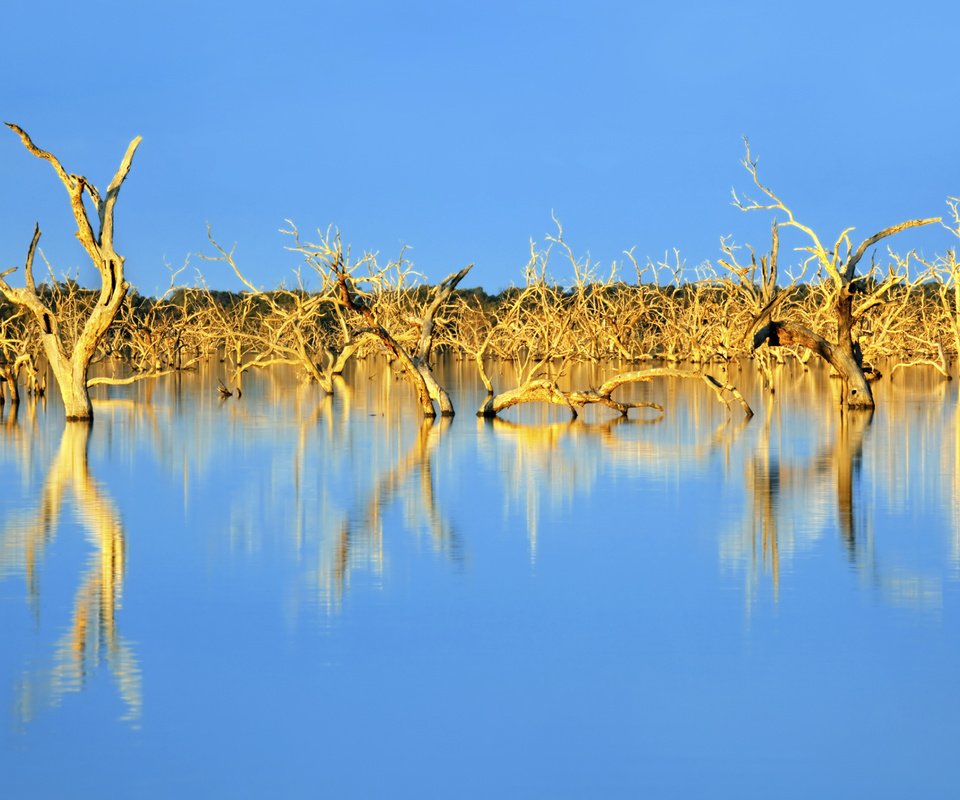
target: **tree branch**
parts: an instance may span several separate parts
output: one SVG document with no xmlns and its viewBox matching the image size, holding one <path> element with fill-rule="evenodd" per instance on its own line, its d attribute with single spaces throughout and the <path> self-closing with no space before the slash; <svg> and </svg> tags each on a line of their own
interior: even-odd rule
<svg viewBox="0 0 960 800">
<path fill-rule="evenodd" d="M 849 282 L 852 278 L 856 266 L 863 256 L 867 249 L 883 239 L 910 228 L 918 227 L 940 222 L 941 218 L 935 218 L 910 220 L 884 229 L 861 242 L 856 251 L 848 258 L 841 271 L 844 282 Z"/>
</svg>

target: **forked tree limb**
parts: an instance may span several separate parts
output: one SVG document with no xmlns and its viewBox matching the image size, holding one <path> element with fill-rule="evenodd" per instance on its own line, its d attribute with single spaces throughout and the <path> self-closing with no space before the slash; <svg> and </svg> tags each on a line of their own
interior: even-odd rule
<svg viewBox="0 0 960 800">
<path fill-rule="evenodd" d="M 848 258 L 841 271 L 844 282 L 848 283 L 853 280 L 856 266 L 870 247 L 883 239 L 894 235 L 904 230 L 940 222 L 941 217 L 933 218 L 909 220 L 884 229 L 865 239 Z"/>
<path fill-rule="evenodd" d="M 431 418 L 437 416 L 432 401 L 437 400 L 441 416 L 448 417 L 454 415 L 455 411 L 449 395 L 436 379 L 430 367 L 429 360 L 434 327 L 434 316 L 470 269 L 472 265 L 450 275 L 435 288 L 435 295 L 420 321 L 421 332 L 417 353 L 413 356 L 379 320 L 375 311 L 358 291 L 340 254 L 339 250 L 331 267 L 337 283 L 339 301 L 343 306 L 360 315 L 366 322 L 368 327 L 362 330 L 378 337 L 383 345 L 396 359 L 413 385 L 424 417 Z"/>
<path fill-rule="evenodd" d="M 51 164 L 68 193 L 77 228 L 77 237 L 100 272 L 106 278 L 111 262 L 118 258 L 113 249 L 113 211 L 122 184 L 129 172 L 135 152 L 142 139 L 138 136 L 131 141 L 107 192 L 106 198 L 102 199 L 94 186 L 84 176 L 68 173 L 56 156 L 37 146 L 23 129 L 12 123 L 4 123 L 17 134 L 28 151 L 35 156 Z M 97 206 L 99 232 L 95 232 L 83 202 L 83 195 L 86 190 Z"/>
</svg>

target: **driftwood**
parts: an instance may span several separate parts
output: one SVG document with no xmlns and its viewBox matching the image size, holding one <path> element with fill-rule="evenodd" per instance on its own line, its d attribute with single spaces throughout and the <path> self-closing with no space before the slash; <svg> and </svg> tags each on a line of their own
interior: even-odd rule
<svg viewBox="0 0 960 800">
<path fill-rule="evenodd" d="M 660 377 L 700 379 L 708 385 L 720 401 L 730 409 L 728 394 L 738 401 L 748 419 L 753 416 L 753 411 L 743 396 L 733 385 L 723 383 L 707 373 L 670 367 L 656 367 L 643 370 L 622 373 L 604 382 L 599 388 L 576 391 L 561 390 L 555 381 L 548 379 L 536 379 L 528 381 L 515 389 L 498 394 L 490 393 L 476 415 L 483 417 L 495 417 L 502 411 L 513 406 L 526 403 L 541 402 L 568 407 L 575 419 L 582 408 L 590 404 L 600 404 L 617 411 L 623 416 L 627 416 L 630 409 L 649 408 L 663 413 L 662 405 L 650 402 L 625 402 L 616 400 L 611 396 L 616 389 L 628 383 L 645 382 Z"/>
</svg>

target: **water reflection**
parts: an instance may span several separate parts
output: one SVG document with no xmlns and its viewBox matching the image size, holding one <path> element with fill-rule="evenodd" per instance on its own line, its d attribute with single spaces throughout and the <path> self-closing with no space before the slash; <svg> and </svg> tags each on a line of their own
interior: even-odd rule
<svg viewBox="0 0 960 800">
<path fill-rule="evenodd" d="M 135 386 L 98 400 L 96 427 L 64 426 L 57 409 L 24 404 L 0 423 L 0 571 L 10 578 L 0 585 L 0 692 L 16 693 L 19 720 L 40 717 L 0 744 L 5 790 L 11 796 L 69 796 L 107 786 L 116 796 L 309 796 L 319 779 L 333 796 L 388 796 L 430 782 L 480 796 L 514 793 L 696 797 L 738 791 L 758 796 L 772 785 L 792 786 L 797 796 L 880 794 L 947 796 L 956 783 L 952 747 L 960 718 L 952 692 L 958 664 L 958 431 L 956 393 L 898 372 L 897 386 L 877 385 L 877 413 L 840 417 L 833 405 L 828 374 L 774 369 L 778 393 L 765 396 L 746 374 L 731 377 L 759 413 L 746 425 L 699 385 L 651 383 L 631 398 L 664 404 L 663 417 L 628 421 L 598 413 L 572 423 L 533 408 L 490 422 L 472 417 L 484 394 L 467 369 L 455 374 L 457 418 L 422 424 L 409 387 L 374 361 L 357 364 L 330 399 L 281 370 L 250 377 L 242 401 L 216 399 L 216 370 L 158 380 L 150 396 Z M 463 783 L 480 753 L 491 766 L 475 783 Z M 149 701 L 142 714 L 140 665 L 149 677 Z M 881 766 L 850 775 L 850 760 Z M 135 736 L 118 713 L 144 725 Z M 58 714 L 36 712 L 63 699 Z"/>
<path fill-rule="evenodd" d="M 124 720 L 137 721 L 142 707 L 140 670 L 132 649 L 118 631 L 117 613 L 121 603 L 125 568 L 125 536 L 119 513 L 107 494 L 89 474 L 88 451 L 91 428 L 89 424 L 69 423 L 64 428 L 59 447 L 46 475 L 38 504 L 31 511 L 15 516 L 3 531 L 1 574 L 22 573 L 25 578 L 29 603 L 38 616 L 41 601 L 40 572 L 44 556 L 60 527 L 63 507 L 68 498 L 72 500 L 77 519 L 85 529 L 93 550 L 74 596 L 72 612 L 64 634 L 55 645 L 51 668 L 27 673 L 18 691 L 18 711 L 24 721 L 31 720 L 42 703 L 57 705 L 65 694 L 81 690 L 103 660 L 112 674 L 125 707 Z M 20 438 L 20 432 L 14 429 L 14 445 Z"/>
<path fill-rule="evenodd" d="M 348 510 L 341 511 L 339 523 L 327 529 L 336 533 L 333 537 L 325 537 L 318 552 L 317 568 L 313 578 L 321 603 L 328 608 L 339 607 L 352 572 L 360 565 L 368 566 L 378 575 L 382 574 L 384 563 L 384 517 L 391 504 L 402 502 L 406 526 L 409 530 L 426 529 L 429 533 L 433 549 L 456 560 L 461 558 L 460 544 L 454 531 L 439 507 L 434 488 L 432 460 L 437 443 L 450 423 L 450 418 L 443 418 L 438 422 L 428 419 L 420 423 L 416 438 L 406 453 L 392 466 L 380 473 L 365 497 L 361 496 Z"/>
<path fill-rule="evenodd" d="M 694 411 L 706 426 L 714 426 L 706 437 L 688 427 L 677 417 L 658 415 L 648 419 L 617 416 L 589 423 L 583 418 L 561 422 L 530 421 L 532 415 L 528 412 L 526 421 L 519 422 L 503 418 L 478 418 L 481 453 L 488 465 L 499 473 L 504 484 L 503 512 L 506 516 L 515 508 L 523 509 L 531 561 L 536 560 L 544 504 L 554 516 L 569 514 L 578 501 L 587 501 L 599 483 L 613 475 L 627 475 L 632 479 L 667 484 L 708 471 L 713 463 L 719 461 L 725 471 L 729 466 L 733 449 L 739 437 L 747 427 L 747 420 L 734 419 L 715 409 L 713 414 L 694 401 Z M 704 394 L 695 386 L 694 398 Z"/>
<path fill-rule="evenodd" d="M 871 411 L 839 413 L 837 426 L 826 429 L 825 438 L 813 453 L 795 455 L 782 453 L 780 409 L 769 399 L 757 446 L 746 464 L 744 481 L 747 500 L 746 519 L 740 528 L 723 544 L 723 557 L 728 560 L 748 561 L 748 599 L 754 593 L 761 568 L 770 570 L 775 598 L 779 596 L 782 550 L 791 555 L 802 544 L 819 538 L 829 522 L 830 509 L 835 507 L 837 527 L 850 560 L 857 562 L 859 528 L 867 522 L 858 518 L 856 496 L 861 474 L 863 442 L 873 416 Z"/>
<path fill-rule="evenodd" d="M 945 495 L 954 498 L 954 502 L 950 505 L 953 536 L 953 544 L 952 559 L 955 577 L 960 577 L 960 385 L 958 385 L 958 397 L 956 405 L 957 410 L 952 419 L 952 436 L 943 437 L 941 462 L 940 479 Z M 952 451 L 949 443 L 952 437 Z"/>
<path fill-rule="evenodd" d="M 339 613 L 351 589 L 387 591 L 391 555 L 421 557 L 420 542 L 446 566 L 460 569 L 484 542 L 472 534 L 455 498 L 476 493 L 482 508 L 518 518 L 532 563 L 557 526 L 588 527 L 598 517 L 597 496 L 644 508 L 644 524 L 654 533 L 674 527 L 678 506 L 699 504 L 706 485 L 716 505 L 700 518 L 710 537 L 717 530 L 719 562 L 744 580 L 747 606 L 755 605 L 768 579 L 775 601 L 800 554 L 817 570 L 826 562 L 812 560 L 816 547 L 839 542 L 840 547 L 823 551 L 830 564 L 847 562 L 888 604 L 923 609 L 942 607 L 944 588 L 937 569 L 944 559 L 960 578 L 960 428 L 955 397 L 944 394 L 943 383 L 878 386 L 879 411 L 841 415 L 832 408 L 828 375 L 775 367 L 778 395 L 761 394 L 745 372 L 733 379 L 762 411 L 752 422 L 728 414 L 702 386 L 676 382 L 630 387 L 630 400 L 651 400 L 666 405 L 666 414 L 643 420 L 591 414 L 571 423 L 535 407 L 505 418 L 478 421 L 468 413 L 483 398 L 482 386 L 461 370 L 454 383 L 460 417 L 421 422 L 410 389 L 379 363 L 357 363 L 330 399 L 280 369 L 249 379 L 243 400 L 217 401 L 214 371 L 160 381 L 148 394 L 98 401 L 97 447 L 124 468 L 152 461 L 182 498 L 183 526 L 197 525 L 205 510 L 216 508 L 215 522 L 194 533 L 215 571 L 233 559 L 267 570 L 264 563 L 283 563 L 277 588 L 294 606 Z M 103 662 L 117 680 L 129 719 L 141 716 L 140 673 L 135 656 L 116 628 L 124 578 L 124 532 L 117 508 L 89 471 L 90 427 L 71 425 L 49 445 L 50 427 L 33 404 L 27 403 L 2 418 L 3 456 L 15 462 L 26 484 L 50 454 L 34 508 L 10 520 L 3 534 L 0 574 L 23 574 L 30 606 L 39 614 L 43 557 L 64 521 L 63 506 L 71 498 L 94 551 L 74 595 L 67 631 L 56 644 L 51 667 L 24 680 L 19 700 L 23 717 L 79 688 Z M 938 561 L 904 537 L 921 506 L 946 517 L 934 530 L 948 530 L 946 557 Z M 588 386 L 604 378 L 592 367 L 570 381 Z M 167 563 L 171 582 L 178 581 L 177 563 Z"/>
<path fill-rule="evenodd" d="M 762 574 L 769 573 L 774 599 L 779 598 L 783 564 L 802 553 L 809 554 L 830 532 L 838 537 L 850 566 L 892 605 L 935 611 L 942 606 L 943 580 L 904 548 L 904 537 L 923 533 L 916 520 L 917 514 L 947 515 L 955 555 L 958 529 L 956 457 L 960 450 L 956 407 L 927 402 L 920 406 L 883 407 L 884 425 L 877 431 L 874 411 L 841 412 L 835 409 L 819 415 L 811 428 L 813 436 L 806 439 L 793 411 L 769 396 L 754 450 L 744 462 L 745 510 L 743 520 L 721 539 L 721 560 L 728 565 L 745 565 L 747 606 L 755 601 Z M 929 461 L 939 462 L 943 472 L 936 479 L 923 477 Z M 955 431 L 951 442 L 940 438 L 945 426 Z M 944 413 L 950 416 L 949 426 L 944 425 Z M 912 488 L 913 480 L 924 485 Z M 878 534 L 877 519 L 883 519 Z"/>
<path fill-rule="evenodd" d="M 408 386 L 398 383 L 389 370 L 361 371 L 349 382 L 337 377 L 334 397 L 318 397 L 314 387 L 281 382 L 268 401 L 269 414 L 258 401 L 249 402 L 259 387 L 251 380 L 241 403 L 228 401 L 222 412 L 238 425 L 232 440 L 243 454 L 233 479 L 240 484 L 228 506 L 227 538 L 231 554 L 258 559 L 267 547 L 288 552 L 296 565 L 295 588 L 290 588 L 294 610 L 304 605 L 338 613 L 353 578 L 361 574 L 381 587 L 391 539 L 395 548 L 403 548 L 398 532 L 427 536 L 431 551 L 455 562 L 462 558 L 461 544 L 437 496 L 434 464 L 437 448 L 451 425 L 451 419 L 421 420 L 410 400 Z M 247 450 L 261 455 L 253 470 L 245 463 Z"/>
</svg>

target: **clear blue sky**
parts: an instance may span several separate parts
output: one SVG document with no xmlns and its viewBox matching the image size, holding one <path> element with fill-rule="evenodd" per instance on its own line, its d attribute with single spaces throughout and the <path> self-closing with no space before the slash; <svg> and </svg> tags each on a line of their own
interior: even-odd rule
<svg viewBox="0 0 960 800">
<path fill-rule="evenodd" d="M 863 236 L 903 219 L 942 214 L 946 196 L 960 194 L 960 3 L 938 0 L 895 7 L 857 2 L 760 3 L 526 2 L 221 2 L 169 0 L 162 3 L 5 0 L 3 11 L 0 105 L 3 120 L 17 122 L 72 170 L 105 187 L 133 135 L 144 137 L 117 209 L 117 242 L 134 285 L 150 294 L 166 283 L 165 261 L 175 265 L 204 247 L 207 222 L 258 284 L 273 288 L 297 265 L 278 230 L 289 217 L 305 232 L 336 225 L 355 251 L 375 250 L 390 258 L 406 243 L 416 267 L 434 281 L 470 262 L 477 264 L 466 284 L 496 289 L 521 280 L 530 237 L 542 242 L 555 211 L 573 248 L 607 265 L 630 246 L 642 258 L 678 248 L 689 265 L 717 257 L 720 234 L 766 246 L 769 220 L 730 207 L 730 188 L 748 188 L 741 137 L 748 134 L 766 180 L 808 221 L 830 238 L 850 224 Z M 67 197 L 50 167 L 29 155 L 12 132 L 0 129 L 0 265 L 21 264 L 36 220 L 45 232 L 41 245 L 58 270 L 92 273 L 72 235 Z M 953 243 L 945 230 L 931 230 L 898 244 L 940 253 Z M 213 287 L 239 287 L 219 266 L 193 260 Z M 556 278 L 570 277 L 558 262 Z"/>
</svg>

